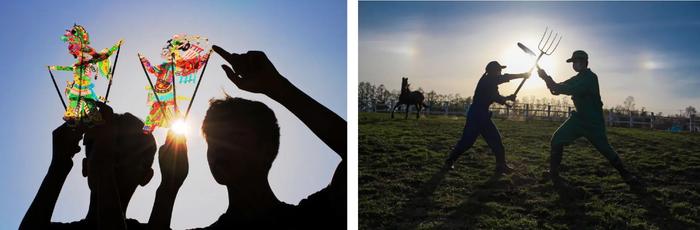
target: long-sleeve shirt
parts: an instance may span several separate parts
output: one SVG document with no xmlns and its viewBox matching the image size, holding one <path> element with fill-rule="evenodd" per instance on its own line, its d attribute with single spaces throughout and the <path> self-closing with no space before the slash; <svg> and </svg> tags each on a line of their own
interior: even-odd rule
<svg viewBox="0 0 700 230">
<path fill-rule="evenodd" d="M 597 75 L 589 69 L 584 70 L 578 73 L 578 74 L 563 82 L 559 83 L 554 82 L 549 75 L 545 81 L 551 92 L 556 95 L 561 94 L 570 95 L 576 109 L 578 118 L 580 118 L 591 123 L 600 124 L 604 124 L 604 121 L 602 108 L 603 104 L 600 95 Z"/>
<path fill-rule="evenodd" d="M 501 104 L 506 104 L 506 98 L 498 93 L 498 85 L 508 82 L 514 79 L 526 77 L 527 73 L 523 73 L 521 74 L 511 74 L 497 75 L 495 76 L 486 74 L 482 76 L 478 83 L 474 93 L 472 107 L 476 106 L 476 108 L 484 109 L 488 109 L 491 104 L 495 102 Z"/>
</svg>

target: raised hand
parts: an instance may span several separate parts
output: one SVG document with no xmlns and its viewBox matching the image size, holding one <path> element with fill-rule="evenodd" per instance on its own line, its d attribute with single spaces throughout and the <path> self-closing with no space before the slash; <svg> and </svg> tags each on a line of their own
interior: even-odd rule
<svg viewBox="0 0 700 230">
<path fill-rule="evenodd" d="M 69 127 L 66 122 L 52 132 L 53 152 L 53 156 L 52 163 L 56 163 L 62 166 L 72 167 L 72 157 L 81 150 L 78 142 L 82 139 L 83 129 L 76 129 Z"/>
<path fill-rule="evenodd" d="M 516 99 L 516 95 L 514 94 L 512 94 L 508 96 L 507 95 L 506 100 L 515 101 Z"/>
<path fill-rule="evenodd" d="M 53 131 L 52 135 L 53 149 L 53 158 L 47 173 L 35 197 L 21 222 L 19 229 L 47 229 L 50 222 L 59 195 L 65 181 L 73 165 L 72 158 L 80 149 L 78 143 L 82 137 L 83 131 L 80 129 L 74 129 L 64 123 Z"/>
<path fill-rule="evenodd" d="M 185 179 L 187 177 L 189 165 L 188 163 L 187 148 L 185 136 L 175 134 L 169 130 L 165 144 L 160 147 L 159 152 L 159 162 L 162 179 L 161 183 L 156 192 L 154 204 L 149 221 L 149 225 L 151 229 L 169 229 L 172 217 L 172 212 L 177 194 Z"/>
<path fill-rule="evenodd" d="M 179 189 L 188 175 L 189 163 L 188 165 L 187 147 L 185 135 L 178 135 L 170 131 L 169 131 L 164 145 L 160 147 L 158 156 L 162 179 L 161 185 L 170 189 Z"/>
<path fill-rule="evenodd" d="M 548 75 L 544 69 L 539 68 L 539 65 L 538 68 L 538 76 L 542 78 L 544 78 L 548 77 Z"/>
<path fill-rule="evenodd" d="M 238 88 L 255 93 L 261 93 L 271 97 L 276 93 L 286 89 L 289 83 L 276 69 L 264 53 L 260 51 L 249 51 L 243 54 L 230 53 L 218 46 L 214 45 L 213 50 L 225 59 L 231 66 L 221 65 L 228 77 Z"/>
</svg>

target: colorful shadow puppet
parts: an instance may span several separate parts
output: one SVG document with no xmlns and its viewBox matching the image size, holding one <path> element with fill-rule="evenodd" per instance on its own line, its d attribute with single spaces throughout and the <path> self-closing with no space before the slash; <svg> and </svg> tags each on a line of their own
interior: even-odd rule
<svg viewBox="0 0 700 230">
<path fill-rule="evenodd" d="M 110 69 L 110 62 L 109 57 L 116 52 L 115 63 L 118 57 L 118 52 L 123 41 L 120 40 L 110 48 L 106 48 L 97 53 L 90 45 L 89 36 L 85 28 L 79 25 L 75 25 L 60 38 L 67 43 L 69 52 L 75 59 L 75 64 L 68 66 L 49 66 L 49 71 L 52 76 L 51 70 L 68 71 L 73 71 L 73 81 L 68 81 L 64 92 L 69 102 L 66 108 L 63 118 L 66 121 L 72 126 L 79 124 L 90 126 L 101 123 L 102 119 L 97 111 L 94 101 L 103 100 L 107 98 L 98 98 L 94 90 L 94 85 L 92 77 L 97 81 L 97 75 L 100 75 L 111 81 L 112 75 L 114 68 Z"/>
<path fill-rule="evenodd" d="M 197 35 L 177 34 L 167 41 L 162 51 L 161 56 L 166 61 L 154 67 L 143 55 L 139 54 L 139 58 L 144 69 L 150 85 L 148 99 L 148 104 L 150 107 L 150 111 L 146 119 L 143 130 L 145 134 L 152 132 L 158 127 L 169 127 L 174 120 L 183 116 L 177 105 L 177 100 L 190 100 L 190 106 L 193 98 L 181 97 L 177 97 L 175 78 L 178 77 L 178 84 L 186 84 L 195 83 L 197 78 L 196 74 L 201 70 L 202 75 L 210 54 L 211 50 L 204 52 L 209 46 L 208 39 Z M 156 76 L 156 81 L 154 86 L 148 74 L 149 73 Z"/>
</svg>

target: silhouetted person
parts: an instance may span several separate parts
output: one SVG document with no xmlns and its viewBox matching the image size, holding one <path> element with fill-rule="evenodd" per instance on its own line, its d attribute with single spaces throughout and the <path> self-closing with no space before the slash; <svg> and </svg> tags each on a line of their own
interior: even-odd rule
<svg viewBox="0 0 700 230">
<path fill-rule="evenodd" d="M 468 110 L 466 122 L 461 138 L 450 153 L 445 161 L 445 166 L 449 168 L 453 168 L 454 163 L 460 155 L 468 149 L 471 148 L 479 135 L 483 136 L 485 140 L 495 155 L 496 159 L 496 174 L 501 174 L 509 172 L 512 169 L 506 164 L 505 153 L 500 134 L 497 128 L 491 119 L 491 113 L 488 108 L 493 102 L 506 105 L 507 100 L 513 101 L 517 98 L 514 94 L 506 97 L 500 95 L 498 91 L 498 85 L 502 84 L 514 79 L 528 77 L 530 73 L 512 74 L 501 74 L 502 70 L 507 66 L 501 66 L 497 61 L 492 61 L 486 65 L 486 71 L 480 79 L 475 90 L 472 103 Z"/>
<path fill-rule="evenodd" d="M 78 142 L 82 139 L 83 131 L 69 128 L 65 123 L 53 131 L 53 157 L 47 174 L 35 198 L 20 225 L 20 229 L 145 229 L 147 225 L 124 217 L 130 200 L 137 187 L 146 185 L 151 179 L 153 175 L 152 165 L 156 148 L 155 140 L 151 134 L 146 135 L 142 132 L 143 122 L 129 113 L 121 114 L 113 114 L 110 107 L 100 102 L 95 102 L 99 108 L 105 123 L 86 130 L 84 141 L 86 158 L 82 160 L 82 175 L 87 177 L 90 190 L 90 205 L 85 219 L 69 223 L 54 223 L 50 222 L 56 202 L 64 182 L 73 165 L 72 158 L 80 149 Z M 165 177 L 159 189 L 151 218 L 152 223 L 169 223 L 170 213 L 165 213 L 172 204 L 167 202 L 173 191 L 164 188 L 172 189 L 177 182 L 171 179 L 173 174 Z M 163 172 L 169 169 L 168 165 L 174 165 L 173 154 L 164 154 L 163 150 L 169 148 L 161 148 L 160 161 Z M 154 229 L 168 228 L 168 225 L 153 225 Z M 179 172 L 186 173 L 187 169 Z"/>
<path fill-rule="evenodd" d="M 590 141 L 598 151 L 606 157 L 613 166 L 617 169 L 624 180 L 634 188 L 640 184 L 636 178 L 627 171 L 618 155 L 613 149 L 608 142 L 602 108 L 603 104 L 600 97 L 598 79 L 597 75 L 588 68 L 588 56 L 586 52 L 577 49 L 567 61 L 571 63 L 573 68 L 578 74 L 563 82 L 557 83 L 542 69 L 538 69 L 538 75 L 545 81 L 547 86 L 552 94 L 557 95 L 561 94 L 570 95 L 576 109 L 564 123 L 556 130 L 551 139 L 550 176 L 555 185 L 560 185 L 564 182 L 560 177 L 559 167 L 562 159 L 563 150 L 564 146 L 569 144 L 580 137 L 584 137 Z"/>
<path fill-rule="evenodd" d="M 346 171 L 346 121 L 298 89 L 279 73 L 263 52 L 253 51 L 243 54 L 230 53 L 215 45 L 214 50 L 231 64 L 232 68 L 226 65 L 222 66 L 231 81 L 241 89 L 256 93 L 263 93 L 286 107 L 311 129 L 316 135 L 342 158 L 329 186 L 303 200 L 296 206 L 280 202 L 271 190 L 268 180 L 268 173 L 278 152 L 280 134 L 275 113 L 262 103 L 239 98 L 228 98 L 212 101 L 204 119 L 202 129 L 208 144 L 207 156 L 212 175 L 218 183 L 226 186 L 228 190 L 229 204 L 227 211 L 214 223 L 205 229 L 231 229 L 235 228 L 250 229 L 346 229 L 347 178 Z M 315 159 L 305 159 L 311 161 Z"/>
</svg>

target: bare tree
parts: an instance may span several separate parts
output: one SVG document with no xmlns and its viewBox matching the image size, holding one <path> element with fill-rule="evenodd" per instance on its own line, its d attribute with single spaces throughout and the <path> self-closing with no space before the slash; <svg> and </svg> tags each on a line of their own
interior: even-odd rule
<svg viewBox="0 0 700 230">
<path fill-rule="evenodd" d="M 689 117 L 694 117 L 697 113 L 696 108 L 692 106 L 689 106 L 685 108 L 685 115 L 687 115 Z"/>
<path fill-rule="evenodd" d="M 366 109 L 371 107 L 374 102 L 375 98 L 375 86 L 368 82 L 360 82 L 358 90 L 358 104 L 360 110 Z"/>
<path fill-rule="evenodd" d="M 388 91 L 383 84 L 380 84 L 379 87 L 376 88 L 375 97 L 376 95 L 376 102 L 377 104 L 388 105 L 390 97 L 391 97 L 391 92 Z"/>
<path fill-rule="evenodd" d="M 433 107 L 432 106 L 437 103 L 438 99 L 438 94 L 434 91 L 432 90 L 426 94 L 426 102 L 429 106 Z"/>
<path fill-rule="evenodd" d="M 628 96 L 623 103 L 623 106 L 626 111 L 627 109 L 627 112 L 632 111 L 635 109 L 635 100 L 633 96 Z"/>
</svg>

